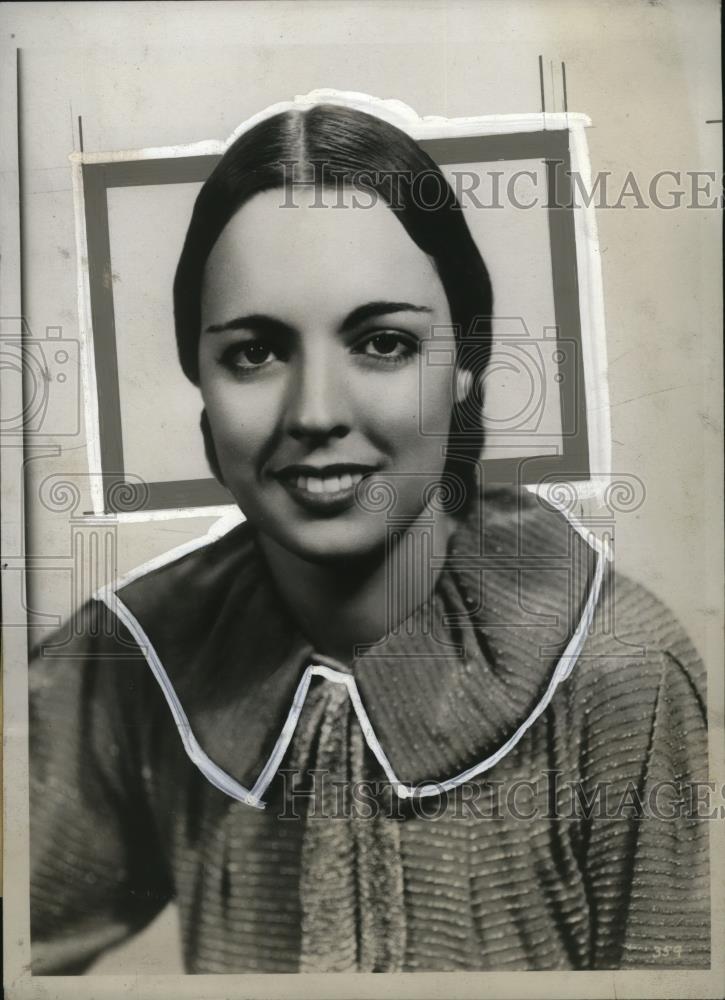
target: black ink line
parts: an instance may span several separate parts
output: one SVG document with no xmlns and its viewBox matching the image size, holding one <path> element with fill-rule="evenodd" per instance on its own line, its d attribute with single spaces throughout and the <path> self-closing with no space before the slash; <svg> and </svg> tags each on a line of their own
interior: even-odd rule
<svg viewBox="0 0 725 1000">
<path fill-rule="evenodd" d="M 540 54 L 538 58 L 539 62 L 540 90 L 541 96 L 541 106 L 542 114 L 546 113 L 545 112 L 544 79 L 543 68 L 543 60 Z"/>
<path fill-rule="evenodd" d="M 563 93 L 564 109 L 565 113 L 568 113 L 568 103 L 567 92 L 566 71 L 565 64 L 562 60 L 561 66 L 563 87 Z"/>
<path fill-rule="evenodd" d="M 552 102 L 552 109 L 555 113 L 556 109 L 556 94 L 554 78 L 553 61 L 554 60 L 550 60 L 550 76 L 551 80 Z"/>
<path fill-rule="evenodd" d="M 79 140 L 80 152 L 82 153 L 84 152 L 83 133 L 82 120 L 82 116 L 78 114 L 78 122 Z"/>
<path fill-rule="evenodd" d="M 28 302 L 27 291 L 27 276 L 24 264 L 24 251 L 26 243 L 26 215 L 23 185 L 23 162 L 24 156 L 22 128 L 23 114 L 23 108 L 21 82 L 21 48 L 16 48 L 16 109 L 18 189 L 18 242 L 20 262 L 20 316 L 25 318 L 25 308 Z M 25 339 L 24 330 L 20 335 Z"/>
</svg>

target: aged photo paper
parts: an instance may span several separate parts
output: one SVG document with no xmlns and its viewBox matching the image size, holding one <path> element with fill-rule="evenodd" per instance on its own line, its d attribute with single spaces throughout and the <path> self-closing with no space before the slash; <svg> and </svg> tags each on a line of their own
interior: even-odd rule
<svg viewBox="0 0 725 1000">
<path fill-rule="evenodd" d="M 715 0 L 262 0 L 188 3 L 18 3 L 1 8 L 0 293 L 4 986 L 10 998 L 143 997 L 721 997 L 725 991 L 725 746 L 723 738 L 722 137 L 720 7 Z"/>
</svg>

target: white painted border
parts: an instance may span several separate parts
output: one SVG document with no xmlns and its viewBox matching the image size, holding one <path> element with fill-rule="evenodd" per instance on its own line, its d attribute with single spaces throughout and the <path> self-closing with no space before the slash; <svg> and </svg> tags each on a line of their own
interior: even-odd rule
<svg viewBox="0 0 725 1000">
<path fill-rule="evenodd" d="M 84 408 L 84 421 L 90 478 L 91 508 L 96 515 L 104 514 L 104 506 L 98 401 L 95 361 L 93 351 L 93 334 L 90 298 L 90 282 L 85 215 L 85 204 L 82 169 L 82 164 L 74 158 L 77 154 L 71 154 L 71 165 L 77 259 L 77 295 L 80 345 L 79 352 L 81 375 L 81 386 Z"/>
<path fill-rule="evenodd" d="M 574 484 L 579 498 L 596 497 L 601 498 L 611 475 L 611 430 L 605 316 L 600 252 L 594 204 L 574 208 L 575 239 L 581 332 L 587 413 L 590 468 L 590 479 Z M 571 127 L 570 164 L 572 175 L 580 175 L 587 192 L 591 191 L 591 171 L 584 125 L 577 123 Z"/>
<path fill-rule="evenodd" d="M 156 556 L 137 567 L 133 568 L 114 581 L 104 586 L 97 592 L 96 597 L 104 591 L 115 591 L 163 566 L 167 565 L 204 546 L 210 544 L 229 532 L 239 524 L 244 522 L 245 518 L 236 506 L 227 511 L 209 527 L 206 533 L 172 548 Z"/>
<path fill-rule="evenodd" d="M 230 503 L 229 505 L 200 507 L 178 508 L 111 513 L 93 514 L 88 516 L 94 523 L 123 524 L 170 520 L 182 518 L 186 519 L 199 518 L 225 518 L 231 515 L 238 516 L 244 521 L 244 516 L 235 503 Z"/>
<path fill-rule="evenodd" d="M 226 140 L 205 140 L 192 143 L 130 150 L 99 152 L 75 152 L 69 155 L 72 163 L 87 164 L 110 163 L 152 159 L 223 154 L 237 138 L 261 122 L 283 112 L 328 103 L 348 107 L 374 115 L 404 130 L 415 139 L 428 139 L 517 133 L 541 130 L 564 130 L 569 128 L 591 126 L 591 119 L 587 115 L 579 113 L 526 113 L 448 118 L 440 116 L 419 116 L 415 110 L 403 102 L 392 99 L 381 99 L 361 92 L 343 91 L 332 88 L 318 88 L 305 95 L 296 95 L 292 101 L 276 102 L 242 122 Z"/>
<path fill-rule="evenodd" d="M 581 113 L 532 113 L 446 118 L 439 116 L 419 116 L 409 105 L 397 100 L 383 100 L 364 93 L 321 88 L 287 101 L 273 104 L 241 123 L 226 140 L 207 140 L 188 144 L 110 152 L 73 152 L 69 158 L 72 166 L 78 270 L 77 277 L 81 372 L 93 512 L 96 517 L 108 516 L 118 523 L 164 520 L 227 512 L 230 508 L 218 505 L 208 508 L 181 508 L 107 514 L 104 508 L 97 391 L 94 358 L 82 169 L 82 165 L 217 154 L 221 156 L 238 137 L 277 113 L 329 102 L 373 114 L 404 130 L 416 140 L 510 134 L 541 130 L 570 130 L 571 172 L 580 175 L 589 191 L 592 179 L 585 131 L 592 119 Z M 600 257 L 594 205 L 573 207 L 579 292 L 579 306 L 587 414 L 591 480 L 577 480 L 571 484 L 579 498 L 600 497 L 611 473 L 611 438 L 604 309 Z"/>
<path fill-rule="evenodd" d="M 161 689 L 172 715 L 187 755 L 210 783 L 229 796 L 256 808 L 264 807 L 255 795 L 238 782 L 209 758 L 196 739 L 186 714 L 167 673 L 163 667 L 154 648 L 139 622 L 115 593 L 104 587 L 98 596 L 125 626 L 136 641 L 144 655 Z"/>
</svg>

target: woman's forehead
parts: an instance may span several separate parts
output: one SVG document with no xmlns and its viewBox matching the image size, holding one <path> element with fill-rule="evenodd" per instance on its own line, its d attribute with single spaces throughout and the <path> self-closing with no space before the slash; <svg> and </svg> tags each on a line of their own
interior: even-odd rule
<svg viewBox="0 0 725 1000">
<path fill-rule="evenodd" d="M 347 301 L 358 305 L 357 299 L 404 299 L 433 307 L 447 301 L 432 260 L 417 246 L 386 203 L 350 189 L 324 190 L 299 185 L 285 191 L 274 189 L 256 195 L 233 216 L 215 244 L 206 264 L 202 307 L 210 323 L 222 318 L 217 313 L 239 304 L 247 310 L 269 311 L 271 305 L 306 308 L 314 304 L 339 310 Z"/>
</svg>

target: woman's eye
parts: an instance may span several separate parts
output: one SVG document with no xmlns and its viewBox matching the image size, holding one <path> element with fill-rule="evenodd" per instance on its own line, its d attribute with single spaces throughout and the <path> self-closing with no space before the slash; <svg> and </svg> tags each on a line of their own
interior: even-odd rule
<svg viewBox="0 0 725 1000">
<path fill-rule="evenodd" d="M 262 341 L 251 341 L 246 343 L 231 345 L 222 357 L 222 363 L 234 370 L 248 370 L 261 367 L 277 359 L 277 355 L 268 344 Z"/>
<path fill-rule="evenodd" d="M 360 352 L 369 357 L 400 362 L 415 353 L 415 347 L 408 339 L 393 331 L 385 331 L 368 338 L 360 347 Z"/>
</svg>

